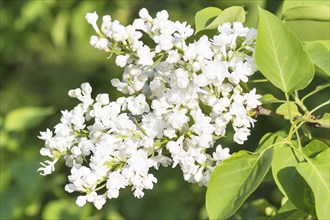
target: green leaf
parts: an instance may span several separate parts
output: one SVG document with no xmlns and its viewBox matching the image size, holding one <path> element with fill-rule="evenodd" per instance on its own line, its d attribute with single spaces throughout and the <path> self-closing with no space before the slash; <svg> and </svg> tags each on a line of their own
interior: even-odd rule
<svg viewBox="0 0 330 220">
<path fill-rule="evenodd" d="M 285 143 L 285 139 L 282 137 L 272 133 L 266 133 L 261 139 L 259 143 L 258 149 L 257 149 L 260 153 L 264 151 L 266 149 L 270 147 L 274 147 L 278 145 L 283 145 Z"/>
<path fill-rule="evenodd" d="M 222 10 L 218 8 L 214 7 L 207 7 L 197 12 L 195 16 L 195 34 L 206 27 L 207 26 L 222 12 Z"/>
<path fill-rule="evenodd" d="M 285 0 L 282 7 L 282 13 L 284 13 L 288 10 L 292 8 L 294 8 L 302 6 L 328 6 L 328 7 L 330 6 L 330 2 L 329 1 L 319 0 L 304 0 L 300 1 L 296 0 Z"/>
<path fill-rule="evenodd" d="M 208 19 L 208 22 L 201 22 L 205 25 L 203 26 L 200 24 L 199 23 L 197 27 L 197 20 L 195 16 L 196 29 L 195 34 L 200 31 L 202 30 L 213 29 L 217 29 L 218 26 L 223 24 L 227 22 L 234 23 L 232 22 L 238 21 L 243 23 L 245 20 L 245 12 L 243 7 L 239 6 L 232 6 L 222 11 L 215 19 L 210 22 L 209 23 L 210 19 Z M 209 16 L 213 15 L 211 12 Z M 205 17 L 204 15 L 204 19 L 205 21 Z M 202 21 L 204 20 L 202 19 L 201 19 Z"/>
<path fill-rule="evenodd" d="M 330 50 L 330 40 L 318 40 L 317 42 L 321 43 L 327 50 Z"/>
<path fill-rule="evenodd" d="M 315 120 L 315 122 L 321 125 L 321 127 L 330 128 L 330 113 L 326 113 L 321 117 L 323 118 Z"/>
<path fill-rule="evenodd" d="M 291 115 L 292 118 L 299 116 L 301 116 L 301 114 L 298 109 L 297 105 L 293 102 L 287 102 L 281 105 L 276 109 L 276 113 L 280 115 L 283 115 L 285 119 L 290 119 L 290 116 Z M 290 110 L 290 114 L 289 113 L 289 108 Z"/>
<path fill-rule="evenodd" d="M 262 154 L 253 153 L 245 151 L 241 151 L 232 155 L 232 156 L 225 160 L 217 167 L 215 169 L 211 177 L 206 194 L 206 207 L 210 219 L 226 219 L 235 213 L 247 198 L 259 185 L 269 169 L 272 159 L 274 149 L 270 148 L 265 150 Z"/>
<path fill-rule="evenodd" d="M 321 42 L 317 41 L 313 41 L 311 42 L 306 42 L 304 46 L 305 49 L 310 56 L 313 62 L 316 67 L 317 71 L 326 75 L 326 76 L 330 76 L 330 52 L 328 48 Z"/>
<path fill-rule="evenodd" d="M 283 19 L 287 21 L 296 20 L 305 20 L 324 21 L 329 21 L 330 19 L 330 14 L 329 12 L 330 8 L 326 6 L 316 5 L 314 6 L 302 6 L 288 9 L 283 15 Z"/>
<path fill-rule="evenodd" d="M 45 107 L 47 108 L 39 107 L 22 107 L 14 110 L 8 113 L 9 114 L 5 117 L 4 124 L 5 129 L 9 131 L 21 131 L 32 128 L 38 125 L 48 116 L 54 113 L 54 109 L 51 107 Z"/>
<path fill-rule="evenodd" d="M 60 219 L 75 219 L 79 220 L 80 219 L 82 220 L 88 218 L 91 214 L 91 206 L 88 204 L 83 207 L 82 208 L 77 206 L 74 201 L 66 199 L 60 199 L 47 203 L 47 204 L 43 211 L 42 215 L 43 219 L 47 220 Z"/>
<path fill-rule="evenodd" d="M 276 215 L 269 219 L 272 220 L 305 220 L 307 216 L 307 214 L 299 210 L 288 200 L 281 206 Z"/>
<path fill-rule="evenodd" d="M 313 140 L 302 149 L 304 150 L 302 150 L 305 155 L 311 158 L 315 157 L 317 155 L 321 152 L 329 148 L 328 147 L 324 142 L 314 139 L 316 140 Z"/>
<path fill-rule="evenodd" d="M 295 90 L 299 90 L 304 88 L 312 81 L 314 74 L 314 66 L 308 54 L 304 50 L 300 41 L 292 31 L 274 15 L 267 11 L 259 8 L 259 17 L 258 30 L 255 54 L 256 64 L 264 76 L 273 84 L 284 92 L 289 93 Z"/>
<path fill-rule="evenodd" d="M 283 144 L 284 145 L 274 148 L 274 155 L 272 165 L 272 171 L 274 179 L 279 189 L 282 193 L 285 196 L 299 209 L 305 212 L 310 214 L 314 214 L 315 212 L 313 203 L 314 199 L 313 194 L 310 188 L 306 182 L 302 177 L 296 170 L 296 166 L 299 162 L 297 158 L 299 155 L 295 154 L 293 149 L 287 145 Z"/>
<path fill-rule="evenodd" d="M 285 0 L 283 4 L 282 9 L 283 18 L 288 21 L 291 20 L 311 20 L 324 21 L 328 21 L 330 16 L 329 11 L 329 5 L 330 7 L 329 1 L 314 1 L 316 0 L 310 1 L 305 0 L 303 1 L 289 0 Z"/>
<path fill-rule="evenodd" d="M 267 94 L 263 95 L 259 100 L 263 104 L 280 103 L 284 102 L 283 101 L 278 99 L 271 94 Z"/>
<path fill-rule="evenodd" d="M 318 219 L 330 219 L 330 214 L 329 210 L 330 204 L 330 179 L 329 175 L 330 165 L 329 167 L 330 159 L 330 150 L 329 148 L 323 151 L 314 158 L 309 159 L 307 162 L 301 163 L 296 166 L 299 173 L 304 178 L 311 188 L 314 194 L 315 200 L 315 204 L 316 212 Z"/>
</svg>

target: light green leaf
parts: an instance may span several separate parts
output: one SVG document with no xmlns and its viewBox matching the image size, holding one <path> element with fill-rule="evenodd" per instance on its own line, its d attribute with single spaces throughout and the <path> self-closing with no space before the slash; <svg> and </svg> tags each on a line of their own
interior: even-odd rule
<svg viewBox="0 0 330 220">
<path fill-rule="evenodd" d="M 317 68 L 316 69 L 317 71 L 322 73 L 326 75 L 326 76 L 330 76 L 330 52 L 322 42 L 317 41 L 313 41 L 311 42 L 305 42 L 304 48 L 310 56 L 314 64 Z"/>
<path fill-rule="evenodd" d="M 67 42 L 67 35 L 68 31 L 67 30 L 69 23 L 71 17 L 70 16 L 69 12 L 65 11 L 61 11 L 57 16 L 55 20 L 54 19 L 54 23 L 51 28 L 51 31 L 50 31 L 53 43 L 58 47 L 65 47 Z"/>
<path fill-rule="evenodd" d="M 207 7 L 197 12 L 195 16 L 195 34 L 206 27 L 207 26 L 222 12 L 222 10 L 218 8 L 214 7 Z"/>
<path fill-rule="evenodd" d="M 288 200 L 281 206 L 276 215 L 269 219 L 272 220 L 306 220 L 307 214 L 299 210 Z"/>
<path fill-rule="evenodd" d="M 330 6 L 330 2 L 329 1 L 319 0 L 285 0 L 282 7 L 282 12 L 284 13 L 288 10 L 292 8 L 294 8 L 302 6 L 325 6 L 329 7 Z"/>
<path fill-rule="evenodd" d="M 196 33 L 202 30 L 213 29 L 217 29 L 218 26 L 223 24 L 227 22 L 234 23 L 232 22 L 238 21 L 243 23 L 245 20 L 245 12 L 243 7 L 239 6 L 233 6 L 224 10 L 211 22 L 206 22 L 208 23 L 202 22 L 205 23 L 205 26 L 198 29 L 197 30 L 197 22 L 196 25 Z M 195 22 L 197 21 L 195 16 Z M 200 27 L 200 23 L 198 26 L 199 27 Z"/>
<path fill-rule="evenodd" d="M 284 92 L 289 93 L 295 90 L 299 90 L 304 88 L 312 81 L 314 74 L 314 66 L 308 54 L 304 50 L 300 41 L 292 31 L 274 15 L 267 11 L 259 8 L 259 19 L 257 39 L 255 55 L 256 63 L 263 75 L 273 84 Z"/>
<path fill-rule="evenodd" d="M 283 101 L 278 99 L 271 94 L 267 94 L 263 95 L 259 100 L 263 104 L 280 103 L 284 102 Z"/>
<path fill-rule="evenodd" d="M 283 19 L 287 21 L 296 20 L 305 20 L 324 21 L 330 21 L 330 14 L 329 12 L 330 8 L 326 6 L 316 5 L 314 6 L 301 6 L 293 8 L 291 8 L 285 11 L 283 15 Z"/>
<path fill-rule="evenodd" d="M 74 201 L 66 199 L 60 199 L 47 203 L 47 204 L 43 211 L 42 215 L 43 219 L 47 220 L 60 219 L 73 219 L 82 220 L 88 218 L 91 214 L 91 206 L 88 204 L 83 207 L 82 208 L 77 206 Z"/>
<path fill-rule="evenodd" d="M 298 172 L 304 178 L 311 188 L 314 194 L 315 200 L 315 204 L 316 212 L 318 219 L 330 219 L 330 214 L 329 210 L 330 204 L 330 179 L 329 175 L 330 165 L 329 167 L 330 159 L 330 150 L 329 148 L 323 151 L 314 158 L 309 159 L 307 162 L 301 163 L 296 166 Z"/>
<path fill-rule="evenodd" d="M 9 131 L 21 131 L 32 128 L 36 126 L 42 122 L 46 117 L 54 113 L 54 109 L 51 107 L 21 107 L 9 112 L 4 121 L 4 128 Z"/>
<path fill-rule="evenodd" d="M 321 125 L 321 127 L 328 128 L 330 128 L 330 113 L 325 113 L 322 117 L 321 119 L 314 120 L 315 122 Z"/>
<path fill-rule="evenodd" d="M 274 149 L 270 148 L 265 150 L 262 154 L 258 154 L 245 151 L 241 151 L 232 155 L 232 156 L 225 160 L 214 170 L 209 183 L 206 195 L 206 207 L 210 219 L 226 219 L 235 213 L 247 198 L 259 185 L 269 169 L 272 159 Z"/>
<path fill-rule="evenodd" d="M 282 145 L 285 144 L 285 139 L 282 137 L 272 133 L 266 133 L 261 139 L 259 143 L 259 145 L 257 151 L 261 153 L 262 152 L 266 149 L 270 147 L 274 147 L 278 145 Z"/>
<path fill-rule="evenodd" d="M 321 43 L 325 48 L 326 46 L 326 49 L 330 50 L 330 40 L 318 40 L 317 42 Z"/>
<path fill-rule="evenodd" d="M 282 193 L 285 196 L 299 209 L 305 212 L 310 214 L 314 214 L 315 212 L 313 203 L 314 199 L 313 194 L 310 188 L 306 182 L 296 170 L 296 166 L 299 162 L 296 157 L 300 155 L 295 154 L 294 150 L 287 145 L 277 146 L 279 147 L 274 148 L 274 155 L 272 165 L 272 171 L 274 179 L 279 189 Z"/>
<path fill-rule="evenodd" d="M 321 152 L 329 148 L 328 147 L 324 142 L 323 142 L 315 139 L 313 140 L 302 149 L 304 150 L 302 150 L 305 155 L 311 158 L 315 157 L 317 155 Z"/>
<path fill-rule="evenodd" d="M 285 119 L 290 119 L 290 116 L 291 115 L 292 118 L 299 116 L 301 116 L 301 114 L 298 109 L 297 105 L 293 102 L 287 102 L 281 105 L 276 109 L 276 113 L 280 115 L 283 115 Z M 289 108 L 290 110 L 290 114 L 289 113 Z"/>
</svg>

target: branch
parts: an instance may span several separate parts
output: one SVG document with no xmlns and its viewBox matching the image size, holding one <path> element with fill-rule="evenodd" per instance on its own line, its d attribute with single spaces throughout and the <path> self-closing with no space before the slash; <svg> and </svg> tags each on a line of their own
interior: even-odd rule
<svg viewBox="0 0 330 220">
<path fill-rule="evenodd" d="M 307 122 L 306 123 L 305 125 L 312 128 L 330 128 L 330 124 L 320 123 L 319 121 L 319 117 L 318 117 L 314 115 L 311 115 L 303 121 Z M 254 117 L 258 117 L 259 115 L 263 115 L 275 117 L 283 117 L 283 115 L 280 115 L 269 109 L 264 108 L 260 106 L 257 108 L 253 109 L 253 115 Z M 305 116 L 296 116 L 292 119 L 295 120 Z"/>
</svg>

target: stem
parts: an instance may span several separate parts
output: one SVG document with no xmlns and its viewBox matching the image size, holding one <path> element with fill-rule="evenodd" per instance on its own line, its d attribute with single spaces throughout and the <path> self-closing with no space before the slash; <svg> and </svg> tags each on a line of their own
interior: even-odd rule
<svg viewBox="0 0 330 220">
<path fill-rule="evenodd" d="M 295 129 L 294 121 L 292 120 L 292 116 L 290 107 L 289 102 L 290 104 L 289 96 L 286 92 L 285 94 L 286 101 L 288 108 L 289 118 L 291 125 L 291 127 L 287 138 L 290 142 L 291 141 L 293 132 L 294 127 Z"/>
<path fill-rule="evenodd" d="M 302 100 L 299 99 L 299 96 L 297 91 L 295 91 L 295 95 L 293 96 L 294 98 L 295 103 L 303 110 L 306 115 L 310 115 L 310 113 L 307 108 L 303 103 Z"/>
<path fill-rule="evenodd" d="M 252 80 L 248 82 L 250 83 L 262 83 L 269 82 L 268 79 L 255 79 L 257 80 Z"/>
<path fill-rule="evenodd" d="M 323 103 L 316 107 L 312 110 L 310 111 L 310 115 L 311 114 L 317 110 L 328 104 L 330 104 L 330 98 L 329 100 Z"/>
<path fill-rule="evenodd" d="M 304 100 L 318 92 L 323 90 L 324 89 L 328 88 L 330 85 L 330 84 L 327 84 L 327 85 L 320 89 L 317 89 L 317 88 L 308 94 L 304 96 L 301 100 L 303 103 Z"/>
<path fill-rule="evenodd" d="M 131 117 L 133 118 L 133 121 L 135 124 L 139 129 L 145 136 L 148 136 L 145 130 L 140 126 L 135 117 Z"/>
</svg>

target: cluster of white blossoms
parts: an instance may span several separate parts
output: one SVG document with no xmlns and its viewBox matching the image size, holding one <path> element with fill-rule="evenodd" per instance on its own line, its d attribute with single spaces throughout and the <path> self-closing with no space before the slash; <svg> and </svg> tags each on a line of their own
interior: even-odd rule
<svg viewBox="0 0 330 220">
<path fill-rule="evenodd" d="M 256 70 L 253 54 L 255 44 L 256 30 L 247 28 L 238 22 L 224 24 L 218 27 L 218 33 L 211 39 L 204 35 L 198 40 L 188 44 L 185 40 L 193 35 L 193 30 L 186 22 L 170 21 L 167 11 L 158 12 L 155 18 L 151 17 L 146 9 L 142 9 L 139 13 L 140 18 L 134 20 L 132 25 L 124 26 L 109 16 L 103 16 L 101 28 L 96 25 L 99 16 L 95 13 L 87 13 L 86 18 L 98 35 L 91 37 L 90 44 L 95 48 L 117 56 L 115 62 L 117 66 L 124 68 L 122 79 L 112 79 L 112 85 L 127 96 L 111 101 L 108 94 L 98 94 L 94 100 L 91 96 L 92 88 L 88 83 L 83 83 L 80 88 L 69 91 L 69 96 L 77 99 L 81 102 L 71 111 L 63 111 L 60 123 L 56 125 L 53 132 L 48 129 L 38 137 L 45 141 L 45 145 L 40 151 L 42 155 L 50 157 L 39 170 L 43 176 L 53 172 L 55 163 L 63 156 L 66 166 L 71 167 L 71 173 L 68 177 L 69 183 L 64 187 L 68 193 L 77 192 L 83 193 L 75 200 L 79 207 L 91 201 L 97 209 L 101 209 L 107 199 L 118 198 L 120 189 L 131 187 L 135 197 L 142 198 L 145 189 L 152 189 L 157 180 L 151 172 L 152 168 L 158 170 L 160 166 L 180 166 L 186 181 L 206 186 L 215 167 L 230 156 L 228 148 L 224 148 L 220 145 L 214 146 L 217 140 L 226 136 L 227 127 L 231 126 L 234 132 L 233 141 L 242 145 L 250 134 L 250 130 L 255 121 L 251 116 L 251 112 L 261 104 L 257 99 L 261 97 L 255 90 L 245 91 L 240 84 L 245 83 Z M 141 40 L 143 35 L 148 36 L 155 46 L 151 48 Z"/>
</svg>

